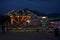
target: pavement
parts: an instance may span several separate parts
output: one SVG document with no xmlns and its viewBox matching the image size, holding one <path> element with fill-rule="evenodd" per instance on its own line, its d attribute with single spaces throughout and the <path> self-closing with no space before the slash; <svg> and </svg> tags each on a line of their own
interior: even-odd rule
<svg viewBox="0 0 60 40">
<path fill-rule="evenodd" d="M 55 37 L 55 36 L 50 34 L 46 34 L 42 33 L 41 35 L 41 33 L 33 32 L 23 32 L 19 33 L 15 32 L 12 32 L 8 33 L 0 33 L 0 40 L 60 40 L 60 37 Z"/>
</svg>

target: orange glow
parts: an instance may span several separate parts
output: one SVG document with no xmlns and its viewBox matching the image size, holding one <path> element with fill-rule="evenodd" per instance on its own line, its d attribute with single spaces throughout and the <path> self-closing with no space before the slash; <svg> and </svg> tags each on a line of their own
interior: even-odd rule
<svg viewBox="0 0 60 40">
<path fill-rule="evenodd" d="M 13 24 L 13 19 L 11 19 L 11 24 Z"/>
<path fill-rule="evenodd" d="M 17 20 L 12 16 L 10 16 L 11 18 L 11 24 L 13 24 L 13 22 L 17 23 L 22 22 L 26 22 L 26 20 L 31 18 L 31 16 L 22 16 L 22 19 L 21 16 L 16 16 Z"/>
<path fill-rule="evenodd" d="M 27 16 L 27 19 L 30 19 L 31 17 L 32 16 Z"/>
<path fill-rule="evenodd" d="M 14 15 L 9 16 L 12 18 L 13 16 Z"/>
</svg>

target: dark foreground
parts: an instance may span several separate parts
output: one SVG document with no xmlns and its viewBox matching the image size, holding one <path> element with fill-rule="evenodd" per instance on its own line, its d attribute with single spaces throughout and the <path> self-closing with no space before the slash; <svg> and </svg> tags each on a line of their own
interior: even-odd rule
<svg viewBox="0 0 60 40">
<path fill-rule="evenodd" d="M 60 37 L 55 37 L 54 35 L 48 34 L 36 33 L 6 33 L 4 34 L 0 33 L 0 40 L 60 40 Z"/>
</svg>

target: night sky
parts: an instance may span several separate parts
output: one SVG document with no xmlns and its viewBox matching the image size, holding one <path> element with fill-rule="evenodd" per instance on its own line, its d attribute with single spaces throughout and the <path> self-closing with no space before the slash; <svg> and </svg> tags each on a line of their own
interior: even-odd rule
<svg viewBox="0 0 60 40">
<path fill-rule="evenodd" d="M 45 13 L 52 13 L 57 12 L 55 13 L 60 13 L 60 0 L 0 0 L 0 14 L 2 14 L 8 12 L 9 10 L 18 9 L 30 8 L 37 11 Z"/>
</svg>

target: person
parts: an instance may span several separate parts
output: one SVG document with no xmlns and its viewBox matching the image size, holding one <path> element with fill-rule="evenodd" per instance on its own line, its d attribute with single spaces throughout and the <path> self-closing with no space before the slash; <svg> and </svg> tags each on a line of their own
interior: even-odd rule
<svg viewBox="0 0 60 40">
<path fill-rule="evenodd" d="M 37 32 L 39 32 L 39 28 L 37 28 Z"/>
<path fill-rule="evenodd" d="M 57 28 L 55 28 L 54 31 L 55 36 L 58 36 L 59 34 L 59 29 Z"/>
<path fill-rule="evenodd" d="M 23 23 L 24 27 L 24 31 L 28 30 L 28 23 Z"/>
<path fill-rule="evenodd" d="M 6 26 L 2 25 L 2 33 L 5 33 L 5 27 Z"/>
</svg>

